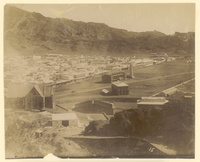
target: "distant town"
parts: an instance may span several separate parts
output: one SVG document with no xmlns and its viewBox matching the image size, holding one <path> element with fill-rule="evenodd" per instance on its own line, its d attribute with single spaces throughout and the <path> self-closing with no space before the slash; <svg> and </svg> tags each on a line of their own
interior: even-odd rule
<svg viewBox="0 0 200 162">
<path fill-rule="evenodd" d="M 62 84 L 94 77 L 98 75 L 102 75 L 108 72 L 113 71 L 120 71 L 127 70 L 131 68 L 139 68 L 147 66 L 151 66 L 155 64 L 159 64 L 167 61 L 173 61 L 177 58 L 173 57 L 170 57 L 166 54 L 157 56 L 157 54 L 153 53 L 151 58 L 138 59 L 134 57 L 126 57 L 120 58 L 108 56 L 104 57 L 100 56 L 85 56 L 83 55 L 74 57 L 66 55 L 58 54 L 47 54 L 44 56 L 36 56 L 36 55 L 28 57 L 24 56 L 5 56 L 5 71 L 4 76 L 6 85 L 10 83 L 30 83 L 39 84 L 43 83 L 48 84 Z M 133 77 L 133 74 L 130 74 L 130 77 Z"/>
</svg>

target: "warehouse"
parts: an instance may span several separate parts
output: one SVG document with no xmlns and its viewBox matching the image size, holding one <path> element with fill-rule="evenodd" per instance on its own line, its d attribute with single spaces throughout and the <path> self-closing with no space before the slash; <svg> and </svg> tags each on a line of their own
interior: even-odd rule
<svg viewBox="0 0 200 162">
<path fill-rule="evenodd" d="M 102 82 L 107 83 L 111 83 L 113 81 L 121 80 L 125 80 L 125 72 L 121 71 L 115 71 L 108 73 L 104 75 L 102 75 Z"/>
<path fill-rule="evenodd" d="M 115 95 L 128 95 L 129 93 L 129 87 L 126 83 L 119 81 L 115 82 L 113 82 L 111 87 L 112 89 L 112 94 Z"/>
<path fill-rule="evenodd" d="M 80 103 L 75 104 L 73 108 L 73 111 L 84 113 L 91 114 L 100 114 L 104 113 L 108 115 L 113 115 L 114 111 L 114 107 L 113 103 L 105 102 L 106 101 L 92 100 L 87 100 L 89 101 L 85 101 Z"/>
</svg>

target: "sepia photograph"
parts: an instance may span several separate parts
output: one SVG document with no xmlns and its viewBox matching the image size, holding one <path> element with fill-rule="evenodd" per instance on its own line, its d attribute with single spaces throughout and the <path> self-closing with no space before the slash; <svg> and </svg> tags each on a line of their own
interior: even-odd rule
<svg viewBox="0 0 200 162">
<path fill-rule="evenodd" d="M 162 158 L 195 159 L 195 132 L 196 128 L 195 121 L 195 18 L 195 3 L 139 3 L 85 4 L 81 3 L 77 4 L 44 4 L 8 3 L 3 6 L 3 61 L 4 113 L 5 159 L 42 158 L 49 155 L 61 158 L 102 158 L 157 159 Z"/>
</svg>

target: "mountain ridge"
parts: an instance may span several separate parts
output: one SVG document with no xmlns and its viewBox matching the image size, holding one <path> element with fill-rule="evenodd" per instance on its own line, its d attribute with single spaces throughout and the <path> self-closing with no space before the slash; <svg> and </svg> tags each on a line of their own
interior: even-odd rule
<svg viewBox="0 0 200 162">
<path fill-rule="evenodd" d="M 165 52 L 170 53 L 190 54 L 194 54 L 194 49 L 195 33 L 193 32 L 183 33 L 177 32 L 173 35 L 167 35 L 158 31 L 135 32 L 122 29 L 117 29 L 102 23 L 75 21 L 63 18 L 54 18 L 46 17 L 39 13 L 25 11 L 16 7 L 6 5 L 4 9 L 4 50 L 5 54 L 9 54 L 12 50 L 22 54 L 32 55 L 35 54 L 58 53 L 69 54 L 99 54 L 120 55 L 127 54 L 131 55 L 156 52 L 161 53 Z"/>
</svg>

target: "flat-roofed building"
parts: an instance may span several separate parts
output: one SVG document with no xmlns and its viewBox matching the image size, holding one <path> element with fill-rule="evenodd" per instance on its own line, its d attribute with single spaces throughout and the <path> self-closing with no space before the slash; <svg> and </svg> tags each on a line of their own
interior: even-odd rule
<svg viewBox="0 0 200 162">
<path fill-rule="evenodd" d="M 112 94 L 115 95 L 128 95 L 129 93 L 129 87 L 126 83 L 119 81 L 115 81 L 117 82 L 113 82 L 111 86 L 112 90 Z"/>
<path fill-rule="evenodd" d="M 73 127 L 78 126 L 78 118 L 76 114 L 74 113 L 63 113 L 61 114 L 52 114 L 52 126 L 55 127 L 59 127 L 63 126 L 66 127 L 71 126 Z"/>
<path fill-rule="evenodd" d="M 169 101 L 164 98 L 166 97 L 142 97 L 141 99 L 137 100 L 138 109 L 139 108 L 163 108 L 165 104 L 167 104 Z"/>
</svg>

